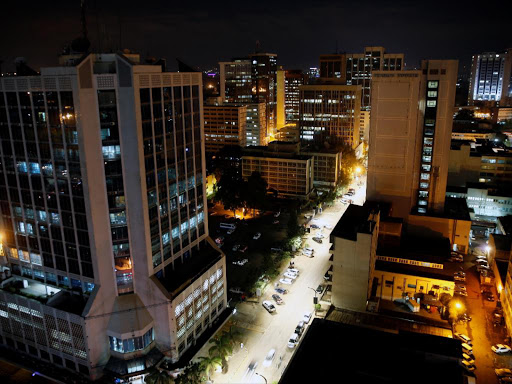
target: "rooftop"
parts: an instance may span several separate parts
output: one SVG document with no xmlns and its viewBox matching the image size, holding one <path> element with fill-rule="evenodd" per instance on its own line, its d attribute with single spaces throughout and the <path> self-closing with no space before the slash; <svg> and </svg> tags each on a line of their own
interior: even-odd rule
<svg viewBox="0 0 512 384">
<path fill-rule="evenodd" d="M 431 383 L 434 379 L 437 384 L 463 384 L 462 368 L 457 364 L 462 352 L 460 341 L 443 337 L 403 331 L 391 332 L 362 325 L 352 325 L 326 320 L 314 319 L 307 331 L 280 380 L 280 384 L 305 382 L 310 378 L 319 383 L 341 382 L 378 384 L 383 383 Z M 313 367 L 309 371 L 303 367 Z"/>
<path fill-rule="evenodd" d="M 512 236 L 510 235 L 494 234 L 490 235 L 492 236 L 494 241 L 494 245 L 497 251 L 507 252 L 511 252 L 512 248 Z"/>
<path fill-rule="evenodd" d="M 189 254 L 185 253 L 182 259 L 182 264 L 177 261 L 173 264 L 169 264 L 165 269 L 165 276 L 156 277 L 159 281 L 172 296 L 176 296 L 189 286 L 191 282 L 195 280 L 209 269 L 225 255 L 214 245 L 213 241 L 209 237 L 200 243 L 200 250 L 195 247 L 191 249 Z"/>
<path fill-rule="evenodd" d="M 380 213 L 379 204 L 367 201 L 362 207 L 351 203 L 332 231 L 331 236 L 357 241 L 357 233 L 364 233 L 369 234 L 373 232 L 376 223 L 373 220 L 373 214 Z"/>
<path fill-rule="evenodd" d="M 512 235 L 512 215 L 506 215 L 508 216 L 499 217 L 498 219 L 505 232 L 505 234 Z"/>
</svg>

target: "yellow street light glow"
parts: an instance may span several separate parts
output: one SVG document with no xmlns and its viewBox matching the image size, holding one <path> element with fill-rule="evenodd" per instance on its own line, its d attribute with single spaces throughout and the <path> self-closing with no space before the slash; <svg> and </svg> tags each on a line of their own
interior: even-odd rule
<svg viewBox="0 0 512 384">
<path fill-rule="evenodd" d="M 462 306 L 460 302 L 456 302 L 458 303 L 455 303 L 455 307 L 458 309 L 461 309 L 462 307 Z"/>
<path fill-rule="evenodd" d="M 486 249 L 487 252 L 490 252 L 491 248 L 491 247 L 487 245 L 485 249 Z"/>
<path fill-rule="evenodd" d="M 361 171 L 361 167 L 357 166 L 359 167 L 356 167 L 355 171 L 356 173 L 360 173 Z"/>
</svg>

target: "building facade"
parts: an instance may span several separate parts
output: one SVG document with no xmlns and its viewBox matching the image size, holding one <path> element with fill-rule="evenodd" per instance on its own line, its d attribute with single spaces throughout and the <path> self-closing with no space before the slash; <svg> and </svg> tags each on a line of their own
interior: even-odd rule
<svg viewBox="0 0 512 384">
<path fill-rule="evenodd" d="M 206 214 L 204 134 L 202 110 L 202 82 L 200 73 L 164 73 L 159 66 L 137 65 L 118 54 L 90 54 L 73 67 L 42 68 L 41 76 L 2 78 L 0 82 L 0 119 L 2 172 L 0 188 L 2 247 L 6 252 L 0 259 L 7 278 L 0 283 L 0 336 L 4 344 L 95 379 L 107 370 L 117 376 L 132 375 L 149 368 L 147 357 L 169 356 L 176 362 L 226 305 L 225 258 L 209 237 Z"/>
<path fill-rule="evenodd" d="M 476 102 L 492 102 L 502 106 L 511 106 L 512 98 L 512 85 L 511 81 L 512 71 L 512 49 L 508 49 L 503 53 L 497 53 L 491 52 L 474 55 L 472 59 L 471 77 L 470 81 L 468 102 L 471 106 Z"/>
<path fill-rule="evenodd" d="M 404 69 L 404 54 L 394 54 L 386 53 L 384 47 L 365 47 L 364 53 L 349 53 L 325 55 L 320 55 L 320 78 L 325 80 L 328 79 L 338 79 L 342 82 L 348 85 L 361 85 L 362 90 L 361 95 L 361 109 L 368 112 L 371 108 L 371 83 L 373 71 L 400 71 Z"/>
<path fill-rule="evenodd" d="M 359 145 L 360 110 L 361 86 L 337 85 L 324 85 L 308 85 L 300 86 L 300 112 L 299 123 L 301 140 L 303 144 L 308 145 L 313 143 L 320 144 L 327 142 L 334 144 L 344 144 L 354 149 Z"/>
<path fill-rule="evenodd" d="M 422 70 L 396 72 L 382 71 L 373 73 L 372 110 L 369 146 L 368 184 L 367 193 L 369 199 L 393 203 L 394 215 L 405 218 L 411 212 L 443 211 L 446 191 L 453 111 L 457 73 L 457 61 L 449 60 L 430 60 L 422 62 Z"/>
<path fill-rule="evenodd" d="M 220 94 L 223 99 L 223 102 L 230 103 L 250 103 L 253 101 L 252 92 L 252 65 L 250 59 L 234 59 L 230 62 L 219 62 L 219 74 L 220 78 L 219 82 L 220 86 Z"/>
<path fill-rule="evenodd" d="M 204 105 L 204 118 L 205 148 L 207 153 L 214 153 L 226 145 L 238 145 L 243 147 L 246 145 L 247 135 L 246 127 L 247 125 L 247 105 L 240 105 L 224 103 L 220 105 Z"/>
</svg>

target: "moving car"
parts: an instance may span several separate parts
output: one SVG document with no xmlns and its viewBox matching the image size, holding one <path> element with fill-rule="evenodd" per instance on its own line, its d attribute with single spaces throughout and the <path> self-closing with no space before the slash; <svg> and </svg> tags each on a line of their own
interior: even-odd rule
<svg viewBox="0 0 512 384">
<path fill-rule="evenodd" d="M 248 380 L 251 379 L 254 374 L 256 368 L 258 364 L 256 361 L 252 361 L 249 365 L 243 377 L 243 378 Z"/>
<path fill-rule="evenodd" d="M 289 341 L 288 342 L 288 347 L 290 348 L 294 348 L 297 344 L 299 339 L 299 335 L 295 333 L 293 333 L 290 337 Z"/>
<path fill-rule="evenodd" d="M 293 283 L 292 279 L 288 278 L 282 278 L 278 281 L 283 284 L 290 285 Z"/>
<path fill-rule="evenodd" d="M 261 236 L 261 233 L 257 232 L 259 233 L 256 233 L 253 237 L 254 240 L 258 240 Z"/>
<path fill-rule="evenodd" d="M 263 366 L 267 367 L 270 366 L 275 356 L 276 351 L 275 349 L 271 349 L 267 354 L 263 362 Z"/>
<path fill-rule="evenodd" d="M 497 354 L 507 353 L 511 351 L 511 350 L 510 346 L 502 344 L 496 344 L 491 347 L 491 350 Z"/>
<path fill-rule="evenodd" d="M 273 294 L 272 297 L 276 302 L 279 305 L 283 304 L 283 301 L 279 295 L 275 294 Z"/>
<path fill-rule="evenodd" d="M 288 292 L 289 291 L 283 288 L 277 288 L 274 290 L 280 294 L 287 294 Z"/>
<path fill-rule="evenodd" d="M 312 317 L 312 312 L 306 311 L 308 312 L 304 312 L 303 316 L 303 320 L 305 324 L 308 324 Z"/>
<path fill-rule="evenodd" d="M 262 302 L 263 307 L 270 313 L 272 313 L 276 311 L 276 309 L 274 305 L 273 305 L 271 301 L 266 300 Z"/>
<path fill-rule="evenodd" d="M 322 243 L 322 239 L 315 237 L 313 237 L 313 241 L 314 241 L 321 244 Z"/>
<path fill-rule="evenodd" d="M 472 345 L 472 341 L 467 335 L 456 332 L 452 335 L 454 335 L 454 337 L 460 340 L 464 343 L 467 343 L 468 345 Z"/>
</svg>

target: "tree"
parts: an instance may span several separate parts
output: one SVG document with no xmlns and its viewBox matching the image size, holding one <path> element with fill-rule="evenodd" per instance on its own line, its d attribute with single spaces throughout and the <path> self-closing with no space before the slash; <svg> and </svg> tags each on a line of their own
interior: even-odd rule
<svg viewBox="0 0 512 384">
<path fill-rule="evenodd" d="M 214 344 L 209 350 L 210 356 L 215 356 L 220 357 L 222 362 L 222 366 L 225 366 L 227 360 L 233 353 L 233 346 L 229 337 L 223 334 L 219 337 L 213 338 L 209 342 Z"/>
<path fill-rule="evenodd" d="M 144 382 L 148 384 L 175 384 L 174 380 L 166 371 L 155 368 L 151 368 L 150 373 L 144 378 Z"/>
<path fill-rule="evenodd" d="M 205 357 L 199 357 L 200 360 L 199 365 L 200 369 L 207 375 L 209 381 L 211 378 L 211 373 L 215 372 L 217 370 L 222 368 L 222 360 L 220 357 L 216 356 L 209 356 Z"/>
<path fill-rule="evenodd" d="M 204 374 L 201 368 L 199 363 L 195 362 L 188 365 L 182 373 L 176 378 L 175 383 L 178 384 L 200 384 L 205 381 Z"/>
<path fill-rule="evenodd" d="M 244 186 L 244 182 L 237 173 L 233 170 L 226 170 L 221 177 L 220 181 L 217 184 L 217 192 L 215 196 L 218 201 L 222 202 L 224 208 L 229 210 L 233 210 L 234 215 L 236 216 L 236 210 L 243 206 L 243 197 L 242 197 Z"/>
<path fill-rule="evenodd" d="M 235 328 L 234 326 L 230 326 L 229 330 L 224 332 L 224 334 L 229 342 L 230 342 L 232 346 L 234 346 L 241 342 L 241 336 L 242 336 L 241 332 L 236 329 Z"/>
<path fill-rule="evenodd" d="M 253 208 L 253 216 L 256 208 L 261 208 L 265 205 L 267 190 L 267 184 L 266 180 L 262 177 L 260 173 L 255 170 L 248 179 L 246 187 L 246 194 L 244 199 L 248 207 Z"/>
</svg>

